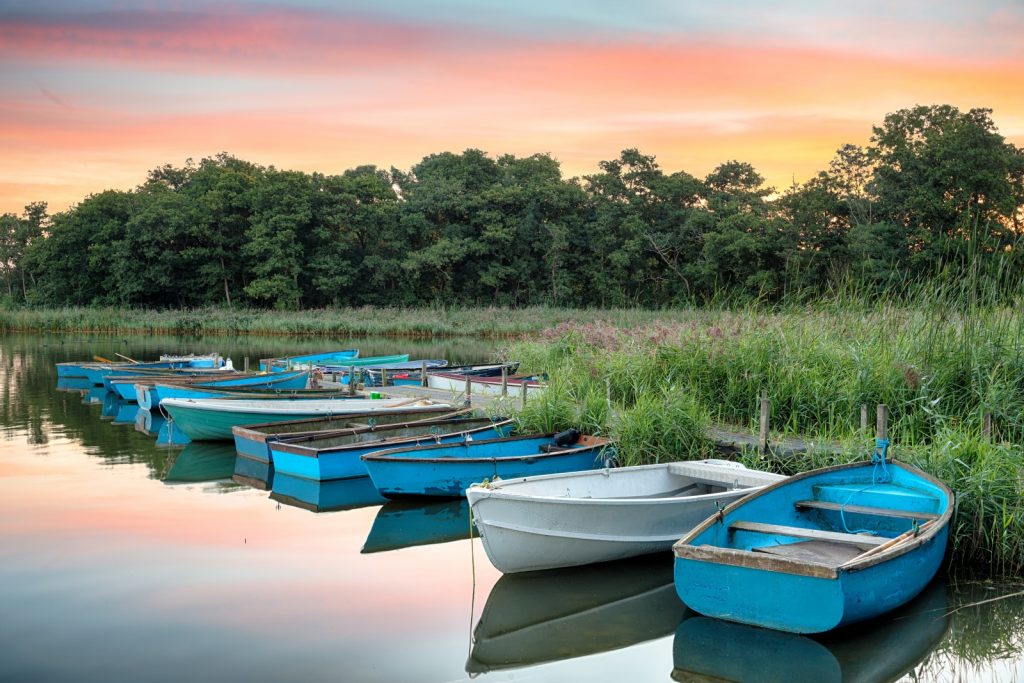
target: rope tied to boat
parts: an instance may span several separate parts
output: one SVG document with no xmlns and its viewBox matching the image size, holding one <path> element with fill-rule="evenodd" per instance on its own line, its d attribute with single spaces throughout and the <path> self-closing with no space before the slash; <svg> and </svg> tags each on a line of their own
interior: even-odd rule
<svg viewBox="0 0 1024 683">
<path fill-rule="evenodd" d="M 871 484 L 850 493 L 840 505 L 839 510 L 842 526 L 845 533 L 878 535 L 876 531 L 866 529 L 856 530 L 850 530 L 845 519 L 845 508 L 855 496 L 873 487 L 877 484 L 890 482 L 892 478 L 887 468 L 887 454 L 890 442 L 887 438 L 876 438 L 874 451 L 871 458 L 872 466 L 872 479 Z"/>
<path fill-rule="evenodd" d="M 724 523 L 724 512 L 725 506 L 721 502 L 716 500 L 715 502 L 716 510 L 716 516 L 719 523 Z"/>
<path fill-rule="evenodd" d="M 874 465 L 872 476 L 872 483 L 886 483 L 891 481 L 891 476 L 888 472 L 887 467 L 887 452 L 891 442 L 886 438 L 876 438 L 875 443 L 875 450 L 872 456 L 872 462 Z M 878 469 L 881 469 L 881 476 L 877 476 Z"/>
</svg>

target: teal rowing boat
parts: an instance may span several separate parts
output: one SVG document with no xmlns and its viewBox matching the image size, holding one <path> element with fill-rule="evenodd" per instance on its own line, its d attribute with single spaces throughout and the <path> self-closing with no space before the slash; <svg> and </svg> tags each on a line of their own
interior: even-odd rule
<svg viewBox="0 0 1024 683">
<path fill-rule="evenodd" d="M 232 427 L 261 423 L 279 422 L 357 413 L 376 412 L 384 413 L 416 411 L 436 411 L 441 404 L 424 399 L 419 400 L 401 399 L 367 400 L 336 398 L 321 400 L 301 399 L 297 400 L 281 399 L 257 400 L 233 399 L 167 399 L 161 402 L 161 408 L 168 413 L 176 429 L 182 432 L 192 440 L 232 440 Z"/>
</svg>

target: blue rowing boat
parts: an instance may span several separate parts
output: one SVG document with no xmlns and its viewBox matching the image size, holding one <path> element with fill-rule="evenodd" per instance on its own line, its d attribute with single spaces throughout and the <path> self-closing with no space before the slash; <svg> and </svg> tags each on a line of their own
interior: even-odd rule
<svg viewBox="0 0 1024 683">
<path fill-rule="evenodd" d="M 240 389 L 247 390 L 290 391 L 304 389 L 308 386 L 310 373 L 307 369 L 269 374 L 240 374 L 227 377 L 191 379 L 186 382 L 173 381 L 165 377 L 135 383 L 136 397 L 140 407 L 154 410 L 164 398 L 206 398 L 214 396 L 207 394 L 200 396 L 198 391 L 193 396 L 189 390 L 199 388 L 220 391 Z"/>
<path fill-rule="evenodd" d="M 944 557 L 953 507 L 953 494 L 943 483 L 912 466 L 885 460 L 888 442 L 882 441 L 873 460 L 824 468 L 796 475 L 735 502 L 693 529 L 674 545 L 676 590 L 685 604 L 704 615 L 795 633 L 819 633 L 886 613 L 913 599 L 935 575 Z"/>
<path fill-rule="evenodd" d="M 367 477 L 367 470 L 360 456 L 383 449 L 446 443 L 478 439 L 494 439 L 508 436 L 513 427 L 512 419 L 460 418 L 441 421 L 429 421 L 418 424 L 402 424 L 378 426 L 368 432 L 330 436 L 297 438 L 270 442 L 268 446 L 277 472 L 318 481 L 355 477 Z"/>
<path fill-rule="evenodd" d="M 580 434 L 573 429 L 560 434 L 534 435 L 376 451 L 362 457 L 369 475 L 380 492 L 387 497 L 419 496 L 434 497 L 462 497 L 472 484 L 499 477 L 508 478 L 593 469 L 606 466 L 604 449 L 610 444 L 609 439 Z"/>
<path fill-rule="evenodd" d="M 362 432 L 371 432 L 380 425 L 409 424 L 430 420 L 443 420 L 453 416 L 450 406 L 438 406 L 430 410 L 400 411 L 383 414 L 369 413 L 277 422 L 267 422 L 233 427 L 232 434 L 237 454 L 266 463 L 271 462 L 270 443 L 279 440 L 296 440 L 340 436 Z"/>
<path fill-rule="evenodd" d="M 336 361 L 341 362 L 358 358 L 359 354 L 358 349 L 345 349 L 341 350 L 269 359 L 261 359 L 259 363 L 260 372 L 278 372 L 290 369 L 293 365 L 314 366 L 324 363 L 332 364 Z"/>
</svg>

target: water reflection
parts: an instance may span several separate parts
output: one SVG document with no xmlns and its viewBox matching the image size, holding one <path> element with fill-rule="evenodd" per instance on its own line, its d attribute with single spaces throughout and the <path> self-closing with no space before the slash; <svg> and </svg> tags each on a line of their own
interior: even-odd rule
<svg viewBox="0 0 1024 683">
<path fill-rule="evenodd" d="M 683 618 L 691 614 L 675 595 L 671 556 L 656 556 L 588 566 L 502 576 L 492 589 L 473 634 L 473 647 L 465 670 L 472 674 L 539 664 L 623 648 L 670 634 Z"/>
<path fill-rule="evenodd" d="M 154 413 L 147 409 L 138 408 L 135 417 L 135 429 L 139 432 L 155 438 L 155 446 L 182 446 L 191 443 L 190 439 L 179 430 L 173 428 L 173 424 L 166 419 L 162 414 Z"/>
<path fill-rule="evenodd" d="M 471 518 L 467 499 L 424 503 L 409 501 L 390 500 L 381 507 L 377 514 L 361 551 L 365 554 L 389 551 L 407 547 L 442 543 L 469 538 Z"/>
<path fill-rule="evenodd" d="M 112 420 L 112 424 L 117 425 L 134 425 L 138 413 L 140 409 L 137 403 L 120 400 L 118 403 L 117 410 Z"/>
<path fill-rule="evenodd" d="M 271 490 L 275 476 L 275 471 L 272 463 L 245 457 L 236 453 L 236 459 L 232 479 L 238 483 L 259 490 Z"/>
<path fill-rule="evenodd" d="M 225 481 L 231 480 L 235 466 L 235 453 L 233 445 L 213 442 L 190 443 L 171 457 L 171 464 L 163 480 L 167 484 Z"/>
<path fill-rule="evenodd" d="M 945 582 L 935 581 L 919 597 L 898 611 L 886 617 L 813 637 L 770 630 L 695 615 L 681 623 L 676 630 L 673 650 L 674 666 L 672 678 L 682 682 L 717 680 L 742 682 L 785 683 L 876 683 L 897 680 L 915 669 L 943 639 L 951 626 Z"/>
<path fill-rule="evenodd" d="M 346 510 L 379 505 L 385 501 L 368 477 L 361 477 L 321 482 L 279 473 L 275 473 L 272 481 L 270 498 L 280 503 L 316 512 L 325 512 Z M 252 462 L 250 458 L 238 458 Z"/>
</svg>

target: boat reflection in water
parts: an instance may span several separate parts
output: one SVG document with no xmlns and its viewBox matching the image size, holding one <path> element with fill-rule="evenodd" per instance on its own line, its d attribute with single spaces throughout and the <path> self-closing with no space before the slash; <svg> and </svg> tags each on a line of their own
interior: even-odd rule
<svg viewBox="0 0 1024 683">
<path fill-rule="evenodd" d="M 62 391 L 84 392 L 90 390 L 93 386 L 91 381 L 83 377 L 59 377 L 57 381 L 57 390 Z"/>
<path fill-rule="evenodd" d="M 283 504 L 316 512 L 327 512 L 353 509 L 382 504 L 385 500 L 379 493 L 368 477 L 341 479 L 322 482 L 275 472 L 272 478 L 270 498 Z M 246 460 L 256 463 L 252 459 L 239 457 L 239 460 Z M 229 446 L 234 451 L 234 443 Z"/>
<path fill-rule="evenodd" d="M 473 634 L 473 647 L 465 670 L 471 674 L 528 666 L 619 649 L 669 635 L 686 616 L 692 614 L 675 595 L 671 554 L 663 554 L 571 568 L 503 575 L 493 587 Z"/>
<path fill-rule="evenodd" d="M 275 472 L 273 464 L 269 462 L 247 457 L 236 452 L 234 471 L 232 477 L 234 481 L 254 489 L 266 491 L 271 490 L 275 476 Z"/>
<path fill-rule="evenodd" d="M 950 624 L 945 582 L 934 581 L 914 601 L 880 618 L 814 636 L 805 636 L 766 629 L 696 615 L 679 625 L 675 633 L 673 679 L 682 682 L 731 681 L 740 682 L 753 681 L 769 683 L 878 683 L 898 680 L 908 673 L 943 641 Z"/>
<path fill-rule="evenodd" d="M 137 415 L 140 409 L 137 403 L 121 400 L 117 404 L 117 410 L 113 418 L 112 424 L 117 425 L 134 425 Z"/>
<path fill-rule="evenodd" d="M 163 480 L 166 484 L 209 482 L 231 480 L 235 465 L 235 449 L 229 444 L 196 442 L 186 445 L 176 456 Z"/>
<path fill-rule="evenodd" d="M 181 446 L 191 443 L 190 439 L 178 430 L 161 415 L 153 413 L 146 409 L 140 408 L 135 415 L 135 430 L 156 437 L 156 446 Z"/>
<path fill-rule="evenodd" d="M 442 543 L 469 538 L 471 518 L 467 499 L 438 501 L 424 504 L 411 500 L 390 500 L 379 509 L 361 552 L 365 554 L 389 551 L 408 547 Z"/>
</svg>

